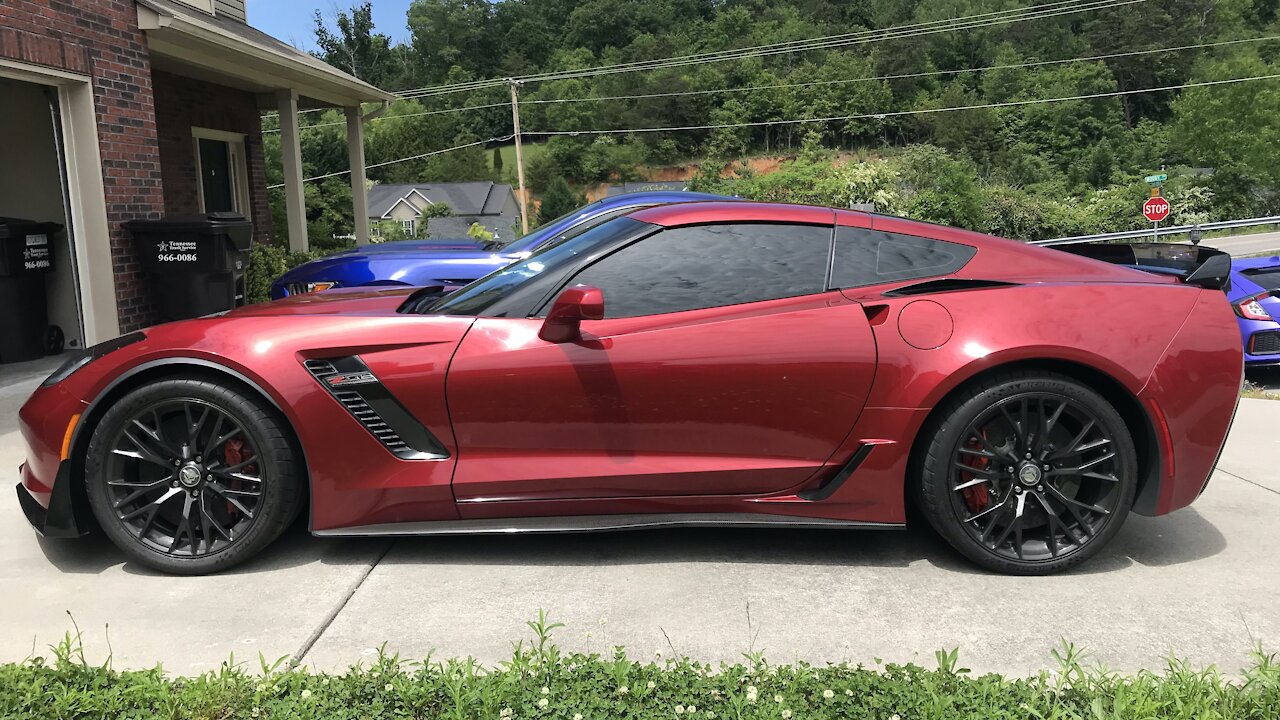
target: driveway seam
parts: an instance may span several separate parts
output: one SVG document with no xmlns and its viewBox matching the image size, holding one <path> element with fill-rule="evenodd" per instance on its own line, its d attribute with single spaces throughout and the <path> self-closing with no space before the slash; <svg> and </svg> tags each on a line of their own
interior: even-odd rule
<svg viewBox="0 0 1280 720">
<path fill-rule="evenodd" d="M 386 556 L 395 543 L 394 539 L 389 541 L 378 556 L 371 561 L 337 604 L 325 617 L 318 626 L 308 637 L 294 655 L 290 663 L 290 668 L 295 668 L 301 664 L 307 654 L 335 620 L 372 572 Z"/>
<path fill-rule="evenodd" d="M 1227 475 L 1274 494 L 1280 495 L 1280 491 L 1277 490 L 1248 479 L 1226 470 L 1218 466 L 1217 470 Z"/>
</svg>

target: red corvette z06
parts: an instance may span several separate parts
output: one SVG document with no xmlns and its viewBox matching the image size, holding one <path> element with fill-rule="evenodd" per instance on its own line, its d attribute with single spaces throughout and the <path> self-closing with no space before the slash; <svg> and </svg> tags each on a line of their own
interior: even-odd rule
<svg viewBox="0 0 1280 720">
<path fill-rule="evenodd" d="M 96 525 L 134 561 L 172 573 L 208 573 L 233 566 L 264 550 L 303 511 L 315 536 L 587 531 L 686 525 L 886 529 L 904 524 L 909 503 L 958 551 L 982 566 L 1005 573 L 1044 574 L 1071 567 L 1098 552 L 1119 530 L 1129 512 L 1160 516 L 1190 504 L 1203 491 L 1229 430 L 1243 376 L 1236 320 L 1223 294 L 1230 257 L 1206 248 L 1184 267 L 1150 273 L 1070 253 L 892 217 L 813 207 L 714 201 L 652 207 L 592 227 L 447 295 L 438 288 L 334 290 L 151 328 L 96 347 L 51 375 L 20 412 L 27 454 L 17 495 L 31 523 L 47 536 L 74 537 Z"/>
</svg>

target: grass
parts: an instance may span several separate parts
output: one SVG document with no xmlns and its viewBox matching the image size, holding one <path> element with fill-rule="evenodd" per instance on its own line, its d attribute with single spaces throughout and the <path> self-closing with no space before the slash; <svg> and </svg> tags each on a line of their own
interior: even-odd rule
<svg viewBox="0 0 1280 720">
<path fill-rule="evenodd" d="M 1265 388 L 1251 381 L 1246 380 L 1241 391 L 1241 396 L 1245 398 L 1275 400 L 1280 400 L 1280 392 Z"/>
<path fill-rule="evenodd" d="M 875 668 L 847 665 L 774 665 L 755 653 L 738 663 L 713 666 L 682 657 L 637 663 L 618 648 L 608 655 L 563 654 L 551 640 L 559 626 L 542 616 L 530 624 L 534 640 L 516 644 L 511 658 L 493 669 L 469 660 L 407 662 L 383 650 L 369 667 L 356 666 L 341 674 L 314 673 L 281 660 L 251 667 L 229 661 L 218 670 L 193 677 L 172 677 L 162 670 L 120 671 L 87 662 L 76 635 L 51 648 L 52 657 L 0 665 L 0 718 L 299 718 L 332 719 L 431 718 L 513 720 L 599 720 L 615 718 L 678 720 L 797 720 L 851 718 L 886 720 L 1034 719 L 1041 720 L 1215 719 L 1272 720 L 1280 716 L 1280 658 L 1255 650 L 1251 665 L 1234 680 L 1211 668 L 1199 671 L 1172 659 L 1162 671 L 1127 675 L 1086 666 L 1081 650 L 1065 642 L 1051 653 L 1057 667 L 1023 679 L 974 674 L 962 666 L 957 650 L 936 652 L 936 668 L 878 663 Z"/>
<path fill-rule="evenodd" d="M 503 173 L 514 179 L 516 175 L 516 161 L 514 144 L 499 146 L 499 151 L 503 161 Z M 544 153 L 546 149 L 546 143 L 537 143 L 523 142 L 522 149 L 527 172 L 528 164 L 536 157 Z M 486 149 L 488 168 L 493 169 L 493 149 Z"/>
</svg>

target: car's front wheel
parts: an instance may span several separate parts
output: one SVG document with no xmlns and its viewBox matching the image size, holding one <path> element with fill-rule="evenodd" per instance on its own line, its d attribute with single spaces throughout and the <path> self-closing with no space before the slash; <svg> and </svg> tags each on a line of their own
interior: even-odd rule
<svg viewBox="0 0 1280 720">
<path fill-rule="evenodd" d="M 202 574 L 225 569 L 251 558 L 279 536 L 296 515 L 301 501 L 298 463 L 281 418 L 260 399 L 235 387 L 198 379 L 168 379 L 141 386 L 114 403 L 96 427 L 90 441 L 85 464 L 87 493 L 97 520 L 109 538 L 131 558 L 150 567 L 171 573 Z"/>
<path fill-rule="evenodd" d="M 1137 457 L 1131 435 L 1116 409 L 1095 391 L 1070 378 L 1052 373 L 1018 373 L 994 377 L 944 406 L 921 464 L 918 503 L 933 527 L 956 549 L 982 566 L 1004 573 L 1030 575 L 1050 574 L 1074 566 L 1096 553 L 1119 531 L 1132 504 L 1137 486 Z"/>
</svg>

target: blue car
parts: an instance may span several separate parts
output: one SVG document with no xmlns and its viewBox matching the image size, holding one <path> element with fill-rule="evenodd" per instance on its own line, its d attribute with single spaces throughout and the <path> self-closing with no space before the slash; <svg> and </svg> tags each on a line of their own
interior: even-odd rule
<svg viewBox="0 0 1280 720">
<path fill-rule="evenodd" d="M 554 220 L 505 246 L 498 247 L 467 241 L 400 241 L 368 245 L 309 262 L 292 269 L 276 280 L 271 289 L 272 299 L 338 287 L 387 285 L 460 287 L 526 256 L 545 244 L 586 229 L 613 217 L 643 207 L 672 203 L 731 199 L 723 196 L 685 191 L 648 191 L 622 194 L 601 199 Z"/>
<path fill-rule="evenodd" d="M 1246 366 L 1280 365 L 1280 256 L 1235 259 L 1232 264 L 1231 285 L 1228 291 L 1228 297 L 1237 316 L 1244 344 Z"/>
</svg>

